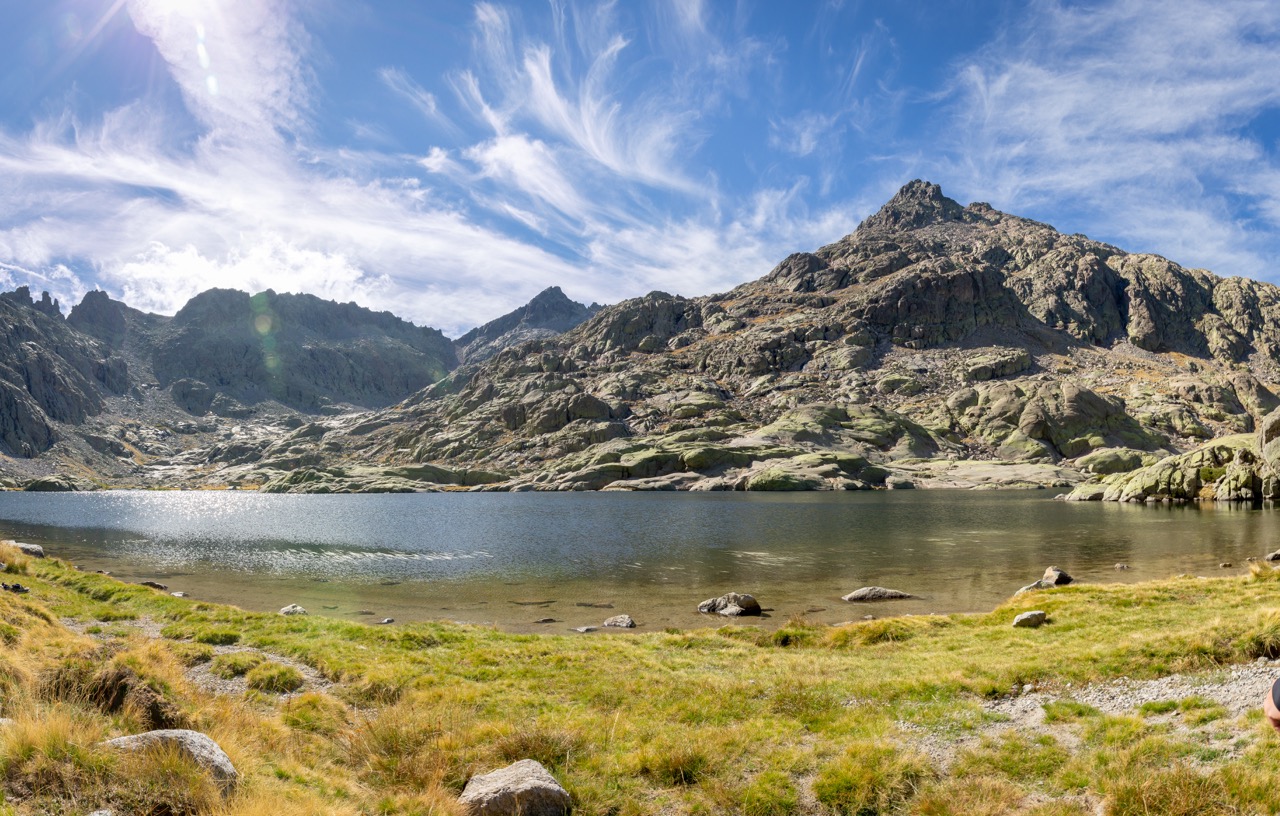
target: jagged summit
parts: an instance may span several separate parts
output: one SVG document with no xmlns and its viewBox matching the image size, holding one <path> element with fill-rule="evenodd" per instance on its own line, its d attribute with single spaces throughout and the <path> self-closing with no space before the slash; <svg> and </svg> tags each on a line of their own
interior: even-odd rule
<svg viewBox="0 0 1280 816">
<path fill-rule="evenodd" d="M 550 337 L 576 327 L 601 308 L 598 303 L 586 306 L 568 298 L 558 286 L 549 286 L 523 306 L 472 330 L 457 339 L 455 343 L 459 359 L 464 362 L 475 363 L 489 358 L 506 348 L 523 342 Z"/>
<path fill-rule="evenodd" d="M 965 208 L 943 194 L 940 185 L 917 179 L 907 183 L 878 211 L 864 220 L 858 227 L 858 231 L 886 231 L 917 228 L 940 222 L 964 220 Z"/>
</svg>

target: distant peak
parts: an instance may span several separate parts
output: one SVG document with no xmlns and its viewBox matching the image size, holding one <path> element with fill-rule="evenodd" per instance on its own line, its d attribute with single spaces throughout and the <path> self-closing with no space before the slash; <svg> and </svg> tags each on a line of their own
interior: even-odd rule
<svg viewBox="0 0 1280 816">
<path fill-rule="evenodd" d="M 543 290 L 530 300 L 528 305 L 539 304 L 546 304 L 568 302 L 572 302 L 563 292 L 559 286 L 552 285 Z"/>
<path fill-rule="evenodd" d="M 943 195 L 940 185 L 917 179 L 906 183 L 879 211 L 862 222 L 858 231 L 877 229 L 882 230 L 913 229 L 940 222 L 963 220 L 964 209 L 959 203 Z"/>
</svg>

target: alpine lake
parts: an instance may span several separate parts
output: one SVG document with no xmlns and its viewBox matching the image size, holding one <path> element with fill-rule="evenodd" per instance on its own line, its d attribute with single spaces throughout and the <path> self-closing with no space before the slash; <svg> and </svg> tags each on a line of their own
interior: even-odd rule
<svg viewBox="0 0 1280 816">
<path fill-rule="evenodd" d="M 741 622 L 775 628 L 796 615 L 827 624 L 885 615 L 988 611 L 1054 564 L 1084 583 L 1129 582 L 1186 574 L 1210 576 L 1245 571 L 1249 559 L 1280 547 L 1280 513 L 1273 509 L 1209 504 L 1176 506 L 1055 502 L 1053 492 L 928 490 L 849 493 L 459 493 L 358 495 L 279 495 L 218 491 L 112 491 L 72 494 L 0 493 L 0 536 L 44 545 L 51 556 L 131 582 L 155 581 L 195 598 L 267 612 L 296 602 L 313 613 L 353 620 L 441 620 L 494 626 L 516 632 L 563 632 L 629 613 L 642 631 L 724 625 L 725 618 L 698 614 L 698 602 L 731 591 L 753 593 L 767 613 Z M 865 604 L 844 603 L 840 597 L 869 584 L 913 593 L 915 599 Z"/>
</svg>

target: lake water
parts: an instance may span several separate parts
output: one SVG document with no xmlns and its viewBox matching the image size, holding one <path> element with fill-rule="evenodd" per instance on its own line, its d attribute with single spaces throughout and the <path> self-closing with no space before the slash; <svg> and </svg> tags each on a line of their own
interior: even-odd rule
<svg viewBox="0 0 1280 816">
<path fill-rule="evenodd" d="M 1054 564 L 1084 582 L 1136 581 L 1184 573 L 1212 575 L 1244 571 L 1246 558 L 1280 548 L 1280 511 L 1222 506 L 1159 506 L 1058 502 L 1047 491 L 983 492 L 935 490 L 852 493 L 696 493 L 442 494 L 299 496 L 230 492 L 105 492 L 81 494 L 0 493 L 0 536 L 43 544 L 54 556 L 131 581 L 157 580 L 196 598 L 267 610 L 298 602 L 314 613 L 365 621 L 371 616 L 489 623 L 517 631 L 563 631 L 572 626 L 597 625 L 608 615 L 627 612 L 647 629 L 724 624 L 695 612 L 698 601 L 730 591 L 752 592 L 771 613 L 762 623 L 776 626 L 795 613 L 831 623 L 877 614 L 989 610 Z M 863 585 L 883 585 L 916 594 L 917 600 L 867 605 L 846 604 L 839 597 Z"/>
</svg>

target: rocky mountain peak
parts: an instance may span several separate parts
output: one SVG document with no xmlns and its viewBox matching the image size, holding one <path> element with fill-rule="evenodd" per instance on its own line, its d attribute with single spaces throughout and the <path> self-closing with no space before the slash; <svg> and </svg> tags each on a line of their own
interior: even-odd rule
<svg viewBox="0 0 1280 816">
<path fill-rule="evenodd" d="M 568 298 L 558 286 L 550 286 L 539 293 L 525 305 L 468 332 L 454 342 L 459 356 L 464 362 L 475 362 L 489 358 L 506 348 L 531 340 L 548 338 L 572 329 L 596 313 L 601 308 L 598 303 L 586 306 Z"/>
<path fill-rule="evenodd" d="M 119 347 L 123 341 L 127 330 L 124 304 L 114 301 L 104 291 L 94 290 L 86 293 L 80 304 L 73 307 L 67 318 L 67 323 L 76 329 L 105 342 L 110 346 Z"/>
<path fill-rule="evenodd" d="M 32 298 L 29 287 L 24 285 L 18 287 L 12 292 L 0 293 L 0 298 L 17 305 L 33 309 L 53 318 L 61 320 L 62 316 L 59 302 L 51 297 L 48 291 L 42 292 L 41 299 L 37 301 Z"/>
<path fill-rule="evenodd" d="M 858 232 L 914 229 L 945 221 L 959 221 L 964 219 L 964 208 L 957 202 L 944 196 L 939 185 L 917 179 L 907 183 L 880 210 L 863 221 L 858 228 Z"/>
</svg>

